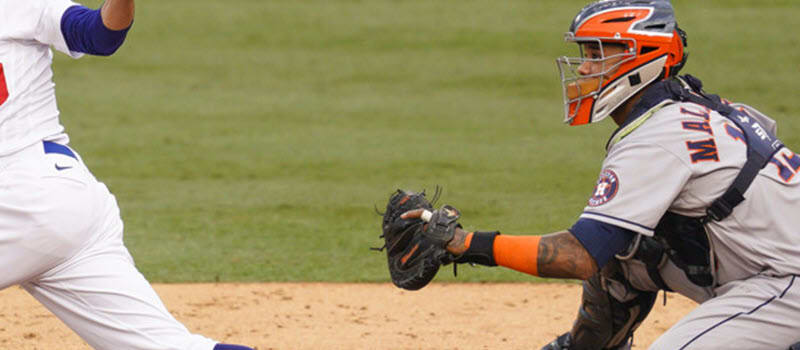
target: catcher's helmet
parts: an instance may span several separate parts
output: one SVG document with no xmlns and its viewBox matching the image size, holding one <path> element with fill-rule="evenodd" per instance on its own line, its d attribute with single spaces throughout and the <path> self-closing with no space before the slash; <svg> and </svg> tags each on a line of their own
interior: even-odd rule
<svg viewBox="0 0 800 350">
<path fill-rule="evenodd" d="M 632 96 L 654 81 L 676 75 L 685 63 L 687 56 L 684 52 L 686 41 L 685 33 L 678 28 L 670 0 L 601 0 L 588 5 L 578 13 L 565 36 L 565 41 L 579 44 L 581 50 L 580 57 L 561 57 L 556 60 L 561 76 L 565 108 L 565 123 L 580 125 L 599 121 L 603 119 Z M 604 44 L 612 44 L 625 47 L 623 52 L 614 56 L 584 57 L 583 44 L 596 44 L 602 53 Z M 577 72 L 584 62 L 592 62 L 602 66 L 601 72 L 589 74 Z M 613 63 L 605 64 L 610 57 Z"/>
</svg>

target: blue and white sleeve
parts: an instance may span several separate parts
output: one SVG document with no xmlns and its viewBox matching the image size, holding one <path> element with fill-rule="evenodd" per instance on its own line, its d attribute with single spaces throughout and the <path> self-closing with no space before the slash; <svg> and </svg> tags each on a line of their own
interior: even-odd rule
<svg viewBox="0 0 800 350">
<path fill-rule="evenodd" d="M 111 30 L 105 27 L 102 20 L 100 9 L 93 10 L 81 5 L 76 5 L 67 9 L 64 13 L 61 19 L 61 31 L 68 47 L 70 51 L 103 56 L 108 56 L 114 53 L 123 43 L 130 27 L 117 31 Z"/>
</svg>

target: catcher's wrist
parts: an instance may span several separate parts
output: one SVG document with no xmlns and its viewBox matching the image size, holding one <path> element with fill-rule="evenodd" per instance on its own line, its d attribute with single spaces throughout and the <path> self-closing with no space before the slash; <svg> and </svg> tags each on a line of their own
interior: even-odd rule
<svg viewBox="0 0 800 350">
<path fill-rule="evenodd" d="M 459 224 L 454 231 L 454 236 L 452 240 L 448 242 L 445 248 L 448 252 L 456 256 L 463 254 L 469 246 L 471 238 L 472 238 L 473 232 L 467 232 L 462 229 Z"/>
<path fill-rule="evenodd" d="M 466 241 L 466 250 L 454 260 L 457 263 L 473 263 L 488 266 L 502 266 L 533 275 L 539 276 L 538 267 L 538 255 L 540 236 L 515 236 L 501 235 L 498 231 L 493 232 L 477 232 L 471 233 Z"/>
<path fill-rule="evenodd" d="M 477 232 L 468 234 L 465 243 L 465 249 L 462 254 L 457 254 L 456 263 L 473 263 L 488 266 L 497 266 L 494 256 L 494 242 L 496 237 L 501 234 L 497 231 L 489 232 Z"/>
</svg>

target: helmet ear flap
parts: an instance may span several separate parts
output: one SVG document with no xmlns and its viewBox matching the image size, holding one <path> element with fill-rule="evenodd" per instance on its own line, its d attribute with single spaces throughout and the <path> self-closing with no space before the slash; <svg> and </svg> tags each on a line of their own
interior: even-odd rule
<svg viewBox="0 0 800 350">
<path fill-rule="evenodd" d="M 690 54 L 684 50 L 680 50 L 684 53 L 683 54 L 679 62 L 678 62 L 672 66 L 669 72 L 669 77 L 673 77 L 677 75 L 682 68 L 683 68 L 687 61 Z M 687 35 L 685 31 L 678 27 L 677 22 L 675 25 L 675 31 L 681 41 L 682 47 L 684 48 L 688 47 L 688 42 Z"/>
<path fill-rule="evenodd" d="M 678 26 L 676 22 L 675 26 L 675 30 L 678 34 L 681 40 L 684 47 L 688 47 L 688 40 L 687 33 Z"/>
<path fill-rule="evenodd" d="M 677 76 L 679 72 L 684 66 L 685 65 L 688 58 L 689 54 L 685 52 L 680 62 L 671 67 L 669 76 L 672 77 Z"/>
</svg>

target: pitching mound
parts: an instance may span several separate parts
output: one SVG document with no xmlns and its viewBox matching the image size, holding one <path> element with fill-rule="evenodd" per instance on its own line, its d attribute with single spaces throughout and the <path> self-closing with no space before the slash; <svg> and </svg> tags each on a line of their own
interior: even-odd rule
<svg viewBox="0 0 800 350">
<path fill-rule="evenodd" d="M 253 346 L 260 350 L 277 349 L 536 349 L 571 327 L 579 303 L 580 287 L 574 284 L 433 284 L 417 292 L 402 291 L 389 284 L 268 283 L 248 284 L 162 284 L 154 286 L 172 313 L 192 331 L 219 340 Z M 13 287 L 0 292 L 0 349 L 89 349 L 85 343 L 23 290 Z M 695 306 L 694 302 L 675 294 L 668 294 L 665 308 L 660 295 L 653 312 L 636 335 L 634 349 L 645 349 L 662 333 Z"/>
</svg>

